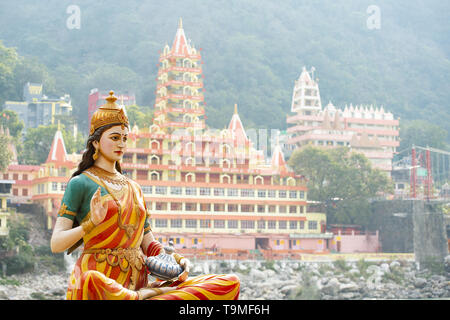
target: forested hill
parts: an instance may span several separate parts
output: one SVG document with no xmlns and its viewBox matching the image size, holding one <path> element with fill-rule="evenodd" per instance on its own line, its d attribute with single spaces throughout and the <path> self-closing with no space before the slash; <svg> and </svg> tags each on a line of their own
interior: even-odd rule
<svg viewBox="0 0 450 320">
<path fill-rule="evenodd" d="M 450 24 L 449 20 L 450 2 L 433 0 L 374 1 L 356 0 L 281 0 L 212 0 L 154 1 L 132 0 L 122 1 L 56 0 L 36 1 L 17 0 L 0 2 L 0 39 L 6 47 L 15 47 L 21 56 L 34 57 L 47 68 L 49 74 L 45 79 L 46 93 L 58 95 L 68 93 L 72 96 L 76 114 L 80 124 L 86 129 L 87 99 L 90 89 L 95 88 L 136 91 L 138 105 L 154 106 L 158 53 L 166 43 L 172 44 L 180 16 L 186 34 L 198 48 L 202 48 L 207 120 L 210 127 L 222 128 L 229 122 L 236 102 L 245 126 L 257 128 L 286 128 L 286 116 L 290 111 L 293 85 L 303 66 L 316 68 L 323 105 L 330 100 L 339 108 L 348 103 L 381 105 L 403 119 L 423 119 L 436 124 L 447 130 L 450 119 Z M 66 10 L 71 5 L 77 5 L 81 11 L 80 29 L 67 29 L 66 22 L 70 15 Z M 380 15 L 380 29 L 368 29 L 367 21 L 373 14 L 366 11 L 370 5 L 378 6 Z"/>
</svg>

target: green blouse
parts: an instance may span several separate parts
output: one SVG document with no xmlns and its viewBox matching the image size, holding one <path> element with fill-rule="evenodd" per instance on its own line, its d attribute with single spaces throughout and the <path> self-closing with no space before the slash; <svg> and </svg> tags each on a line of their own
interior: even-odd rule
<svg viewBox="0 0 450 320">
<path fill-rule="evenodd" d="M 60 217 L 68 218 L 74 222 L 75 218 L 79 225 L 90 211 L 90 202 L 92 197 L 99 187 L 101 188 L 101 195 L 102 197 L 108 194 L 108 191 L 102 186 L 98 184 L 84 174 L 80 174 L 70 179 L 62 199 L 60 209 L 58 213 Z M 151 231 L 149 219 L 149 215 L 147 215 L 144 227 L 144 235 Z M 143 201 L 144 205 L 145 207 L 145 201 Z"/>
</svg>

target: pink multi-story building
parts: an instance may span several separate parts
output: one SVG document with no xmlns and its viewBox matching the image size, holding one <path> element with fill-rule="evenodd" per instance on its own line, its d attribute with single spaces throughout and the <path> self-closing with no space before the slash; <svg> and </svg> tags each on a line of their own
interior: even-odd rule
<svg viewBox="0 0 450 320">
<path fill-rule="evenodd" d="M 287 130 L 288 138 L 287 143 L 292 150 L 309 145 L 328 147 L 347 146 L 350 150 L 362 153 L 369 159 L 374 167 L 382 170 L 389 174 L 392 169 L 392 162 L 393 156 L 399 144 L 399 120 L 394 118 L 393 113 L 385 111 L 383 107 L 345 105 L 344 109 L 338 109 L 330 101 L 323 109 L 321 101 L 318 83 L 303 66 L 302 72 L 294 87 L 291 108 L 291 112 L 296 114 L 287 117 L 287 122 L 290 126 Z"/>
</svg>

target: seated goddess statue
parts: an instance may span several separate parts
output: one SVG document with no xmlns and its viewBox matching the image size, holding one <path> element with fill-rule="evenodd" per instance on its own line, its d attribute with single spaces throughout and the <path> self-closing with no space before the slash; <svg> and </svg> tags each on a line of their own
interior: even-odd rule
<svg viewBox="0 0 450 320">
<path fill-rule="evenodd" d="M 175 252 L 171 254 L 184 271 L 173 281 L 148 281 L 147 258 L 163 253 L 163 247 L 154 237 L 150 226 L 148 213 L 141 188 L 137 183 L 122 174 L 120 163 L 126 148 L 126 142 L 129 130 L 129 122 L 124 109 L 116 104 L 116 98 L 111 91 L 106 104 L 102 106 L 93 114 L 87 146 L 77 169 L 73 174 L 66 188 L 51 239 L 51 248 L 53 252 L 62 252 L 66 250 L 70 253 L 80 245 L 84 244 L 83 250 L 75 265 L 70 277 L 66 299 L 71 300 L 87 299 L 92 300 L 144 300 L 148 299 L 177 300 L 209 299 L 224 300 L 238 299 L 240 288 L 239 278 L 231 274 L 212 274 L 189 277 L 190 261 Z"/>
</svg>

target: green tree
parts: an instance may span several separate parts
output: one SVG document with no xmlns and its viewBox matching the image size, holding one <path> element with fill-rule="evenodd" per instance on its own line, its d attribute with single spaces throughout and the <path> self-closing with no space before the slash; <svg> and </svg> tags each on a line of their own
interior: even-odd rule
<svg viewBox="0 0 450 320">
<path fill-rule="evenodd" d="M 29 128 L 24 138 L 23 146 L 24 146 L 22 154 L 21 153 L 19 157 L 19 161 L 26 164 L 35 165 L 39 165 L 45 162 L 48 156 L 55 133 L 57 129 L 57 125 L 43 126 L 42 125 L 36 128 Z"/>
<path fill-rule="evenodd" d="M 449 149 L 449 145 L 447 143 L 448 131 L 437 125 L 431 123 L 425 120 L 415 120 L 402 123 L 400 127 L 400 137 L 401 141 L 399 150 L 411 149 L 412 145 L 427 147 L 427 146 L 436 148 L 441 149 Z"/>
<path fill-rule="evenodd" d="M 23 147 L 24 145 L 23 151 L 19 157 L 19 161 L 28 164 L 38 165 L 44 163 L 48 157 L 55 134 L 59 126 L 55 124 L 54 125 L 44 126 L 40 126 L 36 128 L 29 128 L 24 138 Z M 79 152 L 84 149 L 86 140 L 79 132 L 76 138 L 73 137 L 73 133 L 67 130 L 63 130 L 65 126 L 61 125 L 61 130 L 67 153 Z"/>
<path fill-rule="evenodd" d="M 5 101 L 14 95 L 14 86 L 15 78 L 14 71 L 16 66 L 19 62 L 19 56 L 14 48 L 8 48 L 4 46 L 0 39 L 0 108 L 2 108 Z"/>
<path fill-rule="evenodd" d="M 0 135 L 0 172 L 1 172 L 5 171 L 9 164 L 12 158 L 12 156 L 8 148 L 8 144 L 10 143 L 10 138 L 5 135 Z"/>
<path fill-rule="evenodd" d="M 51 96 L 57 95 L 55 88 L 55 79 L 50 73 L 48 69 L 45 65 L 40 62 L 38 58 L 33 56 L 31 57 L 20 57 L 19 61 L 15 67 L 14 72 L 14 94 L 17 100 L 22 100 L 23 94 L 23 90 L 24 86 L 27 82 L 34 83 L 42 83 L 44 92 L 46 95 Z"/>
<path fill-rule="evenodd" d="M 3 110 L 0 114 L 0 125 L 2 125 L 4 129 L 8 128 L 11 136 L 15 138 L 19 138 L 20 139 L 22 135 L 22 131 L 24 127 L 24 123 L 19 118 L 17 113 L 11 110 Z"/>
<path fill-rule="evenodd" d="M 296 173 L 304 175 L 308 180 L 307 184 L 309 199 L 321 202 L 327 214 L 328 223 L 353 223 L 367 226 L 369 222 L 370 210 L 369 199 L 385 193 L 392 192 L 392 185 L 387 175 L 377 169 L 372 168 L 368 159 L 362 154 L 352 152 L 346 147 L 327 149 L 309 146 L 294 152 L 289 160 L 289 165 L 294 169 Z"/>
<path fill-rule="evenodd" d="M 126 111 L 130 124 L 131 128 L 130 129 L 136 124 L 140 129 L 143 128 L 147 128 L 152 124 L 153 114 L 153 110 L 149 107 L 135 105 L 131 105 L 126 107 Z"/>
<path fill-rule="evenodd" d="M 40 126 L 36 128 L 32 128 L 28 129 L 23 142 L 23 150 L 19 157 L 19 162 L 37 165 L 44 163 L 47 159 L 55 134 L 58 129 L 58 125 L 53 124 L 48 126 Z M 75 138 L 70 130 L 64 130 L 65 126 L 61 124 L 61 131 L 66 149 L 66 153 L 80 153 L 84 148 L 86 143 L 86 139 L 79 131 Z"/>
</svg>

